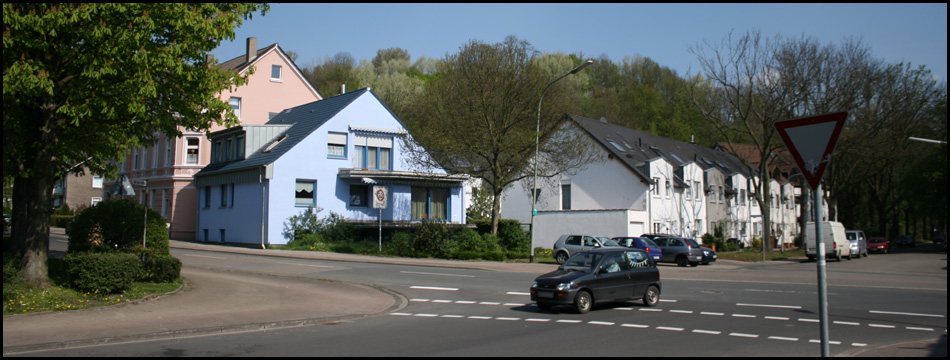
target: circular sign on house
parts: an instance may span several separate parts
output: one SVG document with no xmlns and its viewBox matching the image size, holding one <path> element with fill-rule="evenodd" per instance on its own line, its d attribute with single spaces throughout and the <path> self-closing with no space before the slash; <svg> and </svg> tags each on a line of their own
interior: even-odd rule
<svg viewBox="0 0 950 360">
<path fill-rule="evenodd" d="M 388 201 L 388 188 L 384 186 L 374 186 L 372 192 L 373 190 L 373 209 L 386 209 Z"/>
</svg>

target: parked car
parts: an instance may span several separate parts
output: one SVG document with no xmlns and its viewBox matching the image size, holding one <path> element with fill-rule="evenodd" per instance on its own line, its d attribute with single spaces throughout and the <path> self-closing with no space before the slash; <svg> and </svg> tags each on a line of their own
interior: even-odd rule
<svg viewBox="0 0 950 360">
<path fill-rule="evenodd" d="M 867 247 L 868 251 L 879 252 L 886 254 L 889 252 L 889 244 L 884 237 L 874 237 L 869 239 Z"/>
<path fill-rule="evenodd" d="M 908 246 L 912 247 L 916 247 L 916 241 L 913 235 L 907 234 L 905 235 L 901 235 L 898 239 L 896 244 L 900 247 Z"/>
<path fill-rule="evenodd" d="M 849 230 L 845 232 L 850 244 L 851 252 L 850 256 L 860 259 L 862 256 L 867 257 L 868 252 L 867 247 L 867 239 L 863 231 L 859 230 Z"/>
<path fill-rule="evenodd" d="M 844 226 L 839 222 L 825 221 L 821 222 L 822 236 L 821 235 L 826 259 L 835 259 L 840 262 L 843 257 L 847 257 L 851 261 L 850 243 L 847 238 Z M 817 245 L 815 222 L 807 222 L 804 233 L 804 240 L 805 254 L 809 261 L 815 261 L 819 253 Z"/>
<path fill-rule="evenodd" d="M 563 264 L 565 261 L 576 253 L 583 252 L 602 247 L 620 247 L 617 243 L 605 237 L 592 236 L 588 235 L 570 235 L 562 235 L 555 243 L 553 247 L 552 253 L 558 264 Z"/>
<path fill-rule="evenodd" d="M 668 262 L 675 263 L 679 266 L 684 267 L 688 265 L 695 267 L 699 265 L 702 261 L 703 254 L 699 244 L 695 240 L 687 238 L 671 236 L 662 236 L 654 238 L 654 241 L 662 250 L 661 262 Z"/>
<path fill-rule="evenodd" d="M 640 249 L 648 253 L 654 261 L 659 261 L 662 254 L 662 249 L 654 243 L 651 239 L 643 237 L 615 237 L 611 239 L 616 242 L 621 246 Z"/>
<path fill-rule="evenodd" d="M 576 254 L 570 258 L 555 271 L 544 274 L 536 278 L 530 289 L 530 297 L 542 311 L 549 311 L 556 305 L 572 305 L 579 314 L 588 313 L 595 303 L 641 299 L 646 306 L 656 306 L 659 300 L 661 285 L 659 272 L 650 256 L 643 250 L 621 247 L 605 247 Z"/>
<path fill-rule="evenodd" d="M 701 247 L 702 253 L 703 253 L 701 263 L 703 265 L 707 265 L 717 260 L 717 255 L 716 251 L 713 250 L 705 247 Z"/>
<path fill-rule="evenodd" d="M 944 243 L 945 241 L 945 235 L 941 234 L 938 234 L 934 236 L 933 241 L 935 243 Z"/>
</svg>

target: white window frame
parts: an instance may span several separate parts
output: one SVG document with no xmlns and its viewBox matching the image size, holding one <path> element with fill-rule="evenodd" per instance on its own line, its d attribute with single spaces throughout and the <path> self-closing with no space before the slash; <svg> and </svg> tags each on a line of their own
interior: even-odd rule
<svg viewBox="0 0 950 360">
<path fill-rule="evenodd" d="M 241 120 L 241 113 L 242 101 L 240 97 L 230 97 L 229 102 L 229 104 L 232 108 L 238 120 Z"/>
<path fill-rule="evenodd" d="M 95 188 L 102 188 L 103 186 L 103 179 L 102 177 L 97 175 L 93 175 L 92 183 L 92 187 Z"/>
<path fill-rule="evenodd" d="M 185 148 L 185 164 L 194 165 L 200 164 L 200 155 L 201 141 L 199 137 L 186 137 L 184 142 Z M 193 139 L 197 141 L 195 145 L 191 145 L 189 141 Z M 194 149 L 194 156 L 189 152 Z"/>
<path fill-rule="evenodd" d="M 275 64 L 271 66 L 271 73 L 270 80 L 278 82 L 282 82 L 282 66 Z M 277 75 L 275 78 L 274 73 L 276 69 L 277 73 Z"/>
</svg>

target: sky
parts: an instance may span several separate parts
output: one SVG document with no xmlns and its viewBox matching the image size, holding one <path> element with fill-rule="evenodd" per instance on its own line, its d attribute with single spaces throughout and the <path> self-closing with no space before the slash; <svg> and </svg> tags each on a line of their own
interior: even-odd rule
<svg viewBox="0 0 950 360">
<path fill-rule="evenodd" d="M 859 39 L 872 50 L 872 55 L 889 63 L 909 62 L 913 67 L 926 66 L 937 80 L 945 83 L 947 78 L 947 4 L 541 4 L 272 4 L 269 12 L 262 16 L 258 12 L 237 29 L 235 41 L 223 43 L 211 53 L 221 62 L 244 54 L 247 37 L 257 37 L 259 49 L 277 42 L 283 50 L 298 53 L 297 66 L 307 67 L 342 52 L 349 53 L 356 61 L 372 59 L 378 50 L 396 47 L 408 50 L 412 62 L 422 56 L 440 58 L 457 53 L 461 47 L 472 40 L 493 44 L 502 42 L 508 34 L 527 41 L 543 53 L 579 54 L 587 58 L 599 58 L 602 54 L 618 64 L 627 56 L 644 56 L 685 76 L 701 72 L 696 56 L 689 51 L 705 42 L 719 43 L 731 32 L 737 37 L 756 30 L 766 37 L 778 35 L 785 37 L 813 36 L 822 44 L 839 44 L 849 38 Z"/>
</svg>

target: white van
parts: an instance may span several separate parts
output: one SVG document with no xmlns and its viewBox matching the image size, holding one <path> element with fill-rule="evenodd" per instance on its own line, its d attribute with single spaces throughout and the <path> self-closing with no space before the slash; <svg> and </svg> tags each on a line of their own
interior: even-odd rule
<svg viewBox="0 0 950 360">
<path fill-rule="evenodd" d="M 822 241 L 825 247 L 825 252 L 826 258 L 833 258 L 840 262 L 842 257 L 847 257 L 850 261 L 851 257 L 851 249 L 850 242 L 846 236 L 846 231 L 842 223 L 825 221 L 821 225 L 822 233 Z M 805 251 L 806 255 L 810 261 L 814 261 L 818 254 L 816 246 L 815 231 L 815 222 L 807 222 L 804 234 Z"/>
</svg>

